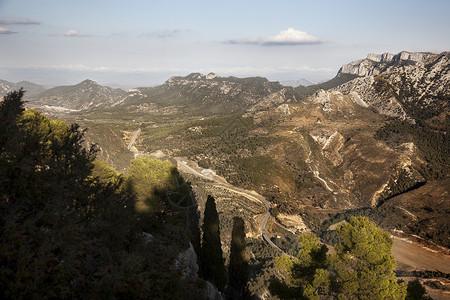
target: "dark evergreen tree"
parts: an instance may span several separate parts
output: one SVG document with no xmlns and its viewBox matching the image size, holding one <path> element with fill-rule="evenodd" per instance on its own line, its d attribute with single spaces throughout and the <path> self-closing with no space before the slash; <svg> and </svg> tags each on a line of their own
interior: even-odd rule
<svg viewBox="0 0 450 300">
<path fill-rule="evenodd" d="M 431 300 L 433 299 L 425 294 L 427 294 L 426 290 L 422 285 L 418 279 L 416 279 L 409 282 L 408 281 L 406 300 Z"/>
<path fill-rule="evenodd" d="M 244 299 L 246 295 L 246 287 L 248 279 L 248 261 L 246 257 L 245 225 L 243 219 L 236 216 L 233 220 L 233 224 L 231 245 L 230 256 L 230 260 L 228 272 L 229 272 L 228 291 L 228 295 L 230 299 Z"/>
<path fill-rule="evenodd" d="M 221 247 L 219 224 L 219 219 L 216 207 L 215 200 L 212 196 L 208 195 L 207 201 L 205 207 L 204 218 L 202 228 L 203 232 L 201 254 L 201 269 L 203 278 L 212 282 L 221 291 L 223 291 L 226 284 L 226 272 L 224 264 L 224 260 Z"/>
</svg>

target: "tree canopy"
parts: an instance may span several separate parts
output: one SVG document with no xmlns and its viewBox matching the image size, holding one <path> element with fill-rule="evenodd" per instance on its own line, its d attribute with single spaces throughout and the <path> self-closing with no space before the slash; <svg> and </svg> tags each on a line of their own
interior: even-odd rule
<svg viewBox="0 0 450 300">
<path fill-rule="evenodd" d="M 21 90 L 7 94 L 0 105 L 0 299 L 56 298 L 80 298 L 87 299 L 110 298 L 129 298 L 136 299 L 163 298 L 170 294 L 173 299 L 202 298 L 201 288 L 195 280 L 188 281 L 182 277 L 174 262 L 181 251 L 188 247 L 188 235 L 184 227 L 167 224 L 163 233 L 156 231 L 151 233 L 153 237 L 150 241 L 144 233 L 140 218 L 134 209 L 136 198 L 132 190 L 125 187 L 119 175 L 105 164 L 95 161 L 95 146 L 88 149 L 83 148 L 83 131 L 76 125 L 67 125 L 61 121 L 48 118 L 33 110 L 24 110 Z M 160 183 L 163 189 L 168 181 Z"/>
<path fill-rule="evenodd" d="M 381 229 L 364 217 L 351 217 L 349 221 L 337 229 L 341 242 L 335 246 L 335 252 L 326 256 L 327 249 L 325 245 L 321 245 L 318 238 L 312 234 L 302 234 L 300 241 L 301 248 L 295 257 L 283 256 L 277 259 L 277 264 L 279 268 L 286 271 L 288 282 L 284 284 L 278 280 L 274 279 L 271 285 L 272 291 L 278 294 L 283 298 L 318 299 L 322 296 L 329 298 L 346 299 L 404 299 L 406 294 L 406 284 L 398 282 L 393 270 L 395 262 L 391 252 L 393 242 L 389 234 Z"/>
</svg>

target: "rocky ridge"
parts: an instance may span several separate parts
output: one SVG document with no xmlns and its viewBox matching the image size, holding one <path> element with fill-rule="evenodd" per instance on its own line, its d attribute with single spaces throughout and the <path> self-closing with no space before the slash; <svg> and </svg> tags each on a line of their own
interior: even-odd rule
<svg viewBox="0 0 450 300">
<path fill-rule="evenodd" d="M 382 54 L 368 54 L 367 58 L 349 63 L 341 67 L 338 73 L 351 74 L 362 76 L 374 76 L 386 71 L 391 67 L 396 65 L 405 64 L 413 64 L 417 62 L 421 62 L 431 57 L 436 55 L 435 53 L 423 52 L 411 52 L 403 51 L 397 54 L 386 53 Z"/>
<path fill-rule="evenodd" d="M 295 102 L 299 99 L 298 94 L 292 87 L 286 87 L 277 82 L 273 82 L 261 77 L 240 78 L 234 77 L 221 77 L 213 73 L 205 75 L 198 73 L 193 73 L 183 77 L 181 76 L 172 77 L 163 84 L 159 86 L 150 88 L 138 88 L 139 95 L 134 96 L 129 98 L 120 105 L 129 107 L 134 106 L 136 110 L 144 102 L 150 105 L 154 105 L 161 107 L 175 106 L 181 109 L 200 112 L 207 114 L 216 113 L 220 114 L 227 113 L 251 111 L 288 102 Z"/>
<path fill-rule="evenodd" d="M 75 85 L 55 87 L 33 96 L 29 100 L 31 106 L 42 107 L 47 110 L 64 111 L 68 112 L 73 111 L 85 110 L 102 107 L 109 107 L 120 101 L 128 93 L 124 90 L 120 89 L 114 89 L 106 86 L 102 86 L 91 80 L 87 80 Z"/>
<path fill-rule="evenodd" d="M 426 53 L 410 54 L 407 57 L 417 60 L 416 62 L 408 64 L 393 65 L 384 71 L 374 75 L 369 75 L 351 80 L 331 90 L 350 95 L 355 102 L 363 106 L 369 106 L 373 108 L 381 114 L 402 119 L 417 117 L 417 113 L 428 115 L 427 118 L 436 116 L 443 113 L 448 113 L 448 101 L 450 98 L 450 53 L 446 52 L 439 54 L 430 54 Z M 374 57 L 381 61 L 399 61 L 402 57 L 401 53 L 395 56 L 383 55 Z"/>
<path fill-rule="evenodd" d="M 47 89 L 43 86 L 27 81 L 23 81 L 16 83 L 11 82 L 3 80 L 0 80 L 0 96 L 3 96 L 12 91 L 22 88 L 25 90 L 25 97 L 29 97 L 37 94 L 46 90 Z"/>
</svg>

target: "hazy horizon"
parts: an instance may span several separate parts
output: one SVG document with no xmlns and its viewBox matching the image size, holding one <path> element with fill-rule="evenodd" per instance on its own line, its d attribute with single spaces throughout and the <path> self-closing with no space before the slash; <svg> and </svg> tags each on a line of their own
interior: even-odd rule
<svg viewBox="0 0 450 300">
<path fill-rule="evenodd" d="M 298 80 L 303 78 L 313 81 L 321 81 L 333 78 L 343 64 L 366 57 L 368 53 L 397 53 L 401 51 L 418 51 L 441 52 L 450 49 L 450 40 L 447 36 L 450 23 L 447 13 L 450 9 L 450 1 L 435 0 L 424 3 L 420 1 L 378 1 L 376 5 L 363 1 L 322 1 L 318 2 L 298 1 L 230 1 L 226 2 L 206 1 L 114 1 L 0 0 L 0 79 L 15 82 L 25 80 L 44 85 L 54 85 L 75 84 L 85 79 L 91 79 L 101 84 L 125 86 L 148 86 L 162 83 L 172 76 L 183 76 L 195 72 L 206 74 L 213 72 L 221 76 L 234 76 L 238 77 L 263 76 L 272 81 Z"/>
</svg>

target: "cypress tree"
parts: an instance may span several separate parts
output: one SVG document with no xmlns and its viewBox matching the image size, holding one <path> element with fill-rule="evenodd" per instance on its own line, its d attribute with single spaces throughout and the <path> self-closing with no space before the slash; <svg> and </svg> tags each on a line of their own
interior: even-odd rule
<svg viewBox="0 0 450 300">
<path fill-rule="evenodd" d="M 229 273 L 229 289 L 228 293 L 230 299 L 241 299 L 245 298 L 246 292 L 246 286 L 248 279 L 248 262 L 245 253 L 246 246 L 245 235 L 245 230 L 244 221 L 238 217 L 233 218 L 233 224 L 231 246 L 230 254 Z"/>
<path fill-rule="evenodd" d="M 207 201 L 205 207 L 204 218 L 202 227 L 203 233 L 201 253 L 201 261 L 202 275 L 204 279 L 213 282 L 220 291 L 223 291 L 226 284 L 226 273 L 222 251 L 221 247 L 219 225 L 219 219 L 215 204 L 215 200 L 212 196 L 208 195 Z"/>
</svg>

